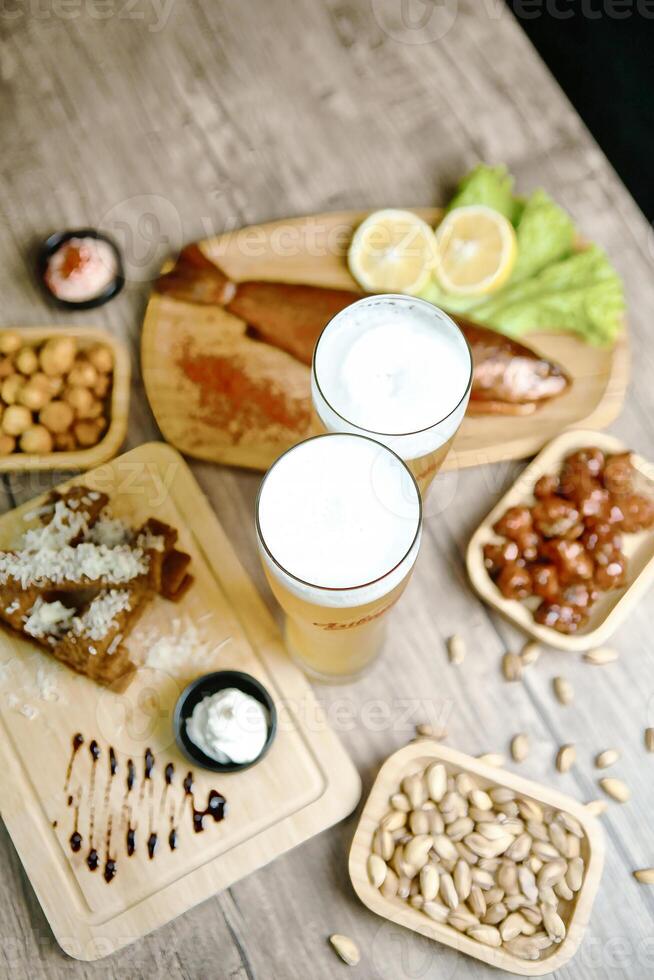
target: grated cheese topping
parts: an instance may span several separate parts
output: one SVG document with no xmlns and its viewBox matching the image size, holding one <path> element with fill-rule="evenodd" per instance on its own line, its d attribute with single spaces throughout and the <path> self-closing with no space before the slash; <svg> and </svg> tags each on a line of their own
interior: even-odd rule
<svg viewBox="0 0 654 980">
<path fill-rule="evenodd" d="M 83 636 L 94 641 L 99 641 L 106 637 L 111 630 L 117 628 L 119 624 L 117 618 L 121 613 L 130 609 L 131 601 L 131 593 L 126 590 L 108 590 L 95 597 L 88 608 L 81 616 L 77 616 L 73 619 L 72 626 L 73 632 L 78 636 Z"/>
<path fill-rule="evenodd" d="M 68 630 L 74 615 L 74 610 L 63 605 L 60 601 L 45 602 L 40 596 L 29 611 L 24 627 L 26 633 L 36 638 L 59 636 Z"/>
<path fill-rule="evenodd" d="M 38 665 L 36 672 L 35 682 L 38 693 L 41 700 L 50 702 L 59 700 L 59 694 L 55 672 L 47 671 L 42 665 Z"/>
<path fill-rule="evenodd" d="M 123 520 L 116 518 L 112 518 L 104 512 L 96 522 L 91 529 L 89 534 L 87 540 L 93 543 L 110 547 L 114 547 L 130 542 L 132 535 L 132 530 Z"/>
<path fill-rule="evenodd" d="M 118 632 L 111 642 L 106 652 L 109 657 L 114 654 L 118 648 L 123 638 L 123 634 Z"/>
<path fill-rule="evenodd" d="M 133 549 L 124 545 L 113 548 L 86 542 L 74 547 L 67 545 L 58 549 L 42 547 L 39 551 L 5 552 L 0 554 L 0 584 L 6 584 L 9 580 L 19 582 L 24 588 L 47 583 L 59 584 L 66 582 L 81 584 L 100 581 L 109 585 L 127 583 L 148 570 L 149 560 L 140 548 Z"/>
<path fill-rule="evenodd" d="M 39 550 L 43 548 L 52 549 L 60 548 L 70 544 L 71 540 L 80 534 L 87 535 L 89 512 L 71 509 L 64 501 L 59 500 L 55 503 L 53 517 L 48 524 L 27 530 L 21 539 L 21 548 L 30 552 Z"/>
<path fill-rule="evenodd" d="M 174 618 L 168 625 L 168 631 L 163 633 L 156 627 L 142 628 L 132 635 L 135 646 L 147 650 L 146 666 L 163 671 L 172 676 L 185 677 L 194 672 L 205 672 L 215 666 L 215 657 L 222 647 L 232 639 L 227 637 L 217 644 L 207 637 L 199 624 L 200 620 L 194 621 L 187 615 Z"/>
<path fill-rule="evenodd" d="M 160 552 L 164 550 L 165 544 L 163 536 L 154 534 L 148 530 L 140 533 L 137 539 L 137 546 L 142 548 L 145 550 L 152 550 Z"/>
</svg>

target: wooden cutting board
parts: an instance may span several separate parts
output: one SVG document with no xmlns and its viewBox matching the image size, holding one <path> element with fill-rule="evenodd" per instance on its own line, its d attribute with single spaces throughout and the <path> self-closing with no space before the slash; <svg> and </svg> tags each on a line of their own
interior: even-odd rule
<svg viewBox="0 0 654 980">
<path fill-rule="evenodd" d="M 191 554 L 195 584 L 178 605 L 156 598 L 128 640 L 133 660 L 142 664 L 130 686 L 121 694 L 105 689 L 67 669 L 30 644 L 0 631 L 1 814 L 59 944 L 70 955 L 86 961 L 100 958 L 137 939 L 349 814 L 359 800 L 361 780 L 343 748 L 327 725 L 307 682 L 284 652 L 277 629 L 183 459 L 167 445 L 152 442 L 82 477 L 85 484 L 111 495 L 113 512 L 136 524 L 152 513 L 180 531 L 180 547 Z M 208 671 L 232 668 L 247 671 L 265 684 L 276 703 L 279 719 L 277 736 L 265 760 L 242 773 L 219 775 L 191 766 L 176 749 L 171 722 L 175 701 L 190 679 Z M 190 769 L 194 775 L 193 797 L 196 809 L 204 809 L 211 788 L 227 797 L 228 813 L 220 824 L 206 817 L 202 833 L 194 833 L 189 798 L 184 795 L 183 780 Z M 130 799 L 137 828 L 135 854 L 127 857 L 125 795 L 128 758 L 135 760 L 136 778 Z M 34 507 L 34 501 L 0 518 L 0 548 L 14 544 L 24 526 L 23 515 Z M 109 849 L 117 861 L 117 874 L 109 884 L 103 876 L 109 822 L 112 828 Z M 86 863 L 91 837 L 99 853 L 99 868 L 91 872 Z M 170 813 L 178 829 L 177 849 L 168 847 Z M 145 779 L 145 749 L 150 749 L 156 759 L 150 779 Z M 146 843 L 152 831 L 159 837 L 153 859 L 149 857 Z M 75 854 L 68 841 L 76 828 L 84 840 Z M 96 740 L 101 755 L 94 767 L 89 747 Z M 81 733 L 86 741 L 73 756 L 74 734 Z M 118 772 L 110 778 L 110 747 L 114 749 Z M 175 767 L 167 790 L 164 776 L 168 762 Z"/>
<path fill-rule="evenodd" d="M 310 433 L 310 369 L 281 350 L 246 336 L 246 324 L 219 308 L 186 303 L 153 292 L 146 311 L 142 337 L 142 373 L 152 409 L 165 438 L 185 454 L 206 460 L 264 470 L 289 446 Z M 533 455 L 552 438 L 567 427 L 604 428 L 620 413 L 628 381 L 628 346 L 626 333 L 612 350 L 591 347 L 572 335 L 533 333 L 525 342 L 547 357 L 560 363 L 574 379 L 568 392 L 529 417 L 466 417 L 443 468 L 454 469 Z M 231 232 L 200 242 L 201 250 L 235 280 L 264 279 L 355 289 L 344 259 L 352 232 L 368 212 L 344 211 L 275 222 Z M 274 400 L 283 391 L 274 427 L 241 430 L 230 411 L 233 397 L 234 376 L 220 382 L 220 363 L 237 348 L 267 380 L 269 396 Z M 440 219 L 438 208 L 415 209 L 433 226 Z M 256 417 L 256 393 L 252 392 L 253 413 Z M 245 388 L 241 387 L 236 396 L 241 402 Z"/>
</svg>

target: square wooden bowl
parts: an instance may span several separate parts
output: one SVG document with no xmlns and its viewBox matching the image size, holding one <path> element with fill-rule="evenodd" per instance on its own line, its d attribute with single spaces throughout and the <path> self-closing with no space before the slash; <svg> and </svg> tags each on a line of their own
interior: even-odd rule
<svg viewBox="0 0 654 980">
<path fill-rule="evenodd" d="M 493 530 L 493 525 L 510 506 L 534 504 L 533 487 L 542 474 L 558 474 L 565 456 L 586 446 L 595 446 L 609 454 L 625 452 L 630 448 L 615 437 L 598 431 L 577 430 L 565 432 L 547 445 L 527 467 L 516 482 L 487 516 L 471 538 L 467 551 L 467 568 L 471 583 L 482 599 L 531 636 L 552 647 L 570 651 L 587 650 L 605 644 L 654 581 L 654 529 L 624 536 L 623 550 L 628 560 L 627 583 L 623 588 L 601 593 L 591 612 L 588 623 L 575 634 L 567 635 L 535 622 L 532 612 L 538 601 L 533 599 L 522 601 L 505 598 L 490 577 L 483 561 L 483 548 L 485 544 L 502 540 Z M 637 470 L 654 485 L 654 466 L 634 453 L 633 463 Z"/>
<path fill-rule="evenodd" d="M 553 973 L 570 960 L 578 949 L 588 922 L 601 877 L 604 859 L 604 836 L 598 821 L 579 803 L 557 791 L 526 780 L 507 771 L 491 767 L 479 760 L 434 742 L 423 740 L 410 744 L 389 757 L 380 770 L 364 808 L 352 843 L 349 859 L 349 873 L 354 888 L 361 901 L 376 914 L 493 966 L 522 976 L 540 976 Z M 585 836 L 581 843 L 581 855 L 586 863 L 583 885 L 569 906 L 570 911 L 566 916 L 567 937 L 558 945 L 551 947 L 536 961 L 522 960 L 503 948 L 488 947 L 446 924 L 440 924 L 398 898 L 386 898 L 370 882 L 367 871 L 367 859 L 371 852 L 373 835 L 381 819 L 390 808 L 389 797 L 398 790 L 403 777 L 421 771 L 435 761 L 443 763 L 452 776 L 462 771 L 471 774 L 482 788 L 507 787 L 522 796 L 570 814 L 582 825 Z"/>
<path fill-rule="evenodd" d="M 3 328 L 18 333 L 27 345 L 39 345 L 51 338 L 69 336 L 77 340 L 80 351 L 101 342 L 112 350 L 114 357 L 113 380 L 109 403 L 108 428 L 99 443 L 86 449 L 54 452 L 43 454 L 31 454 L 16 452 L 0 458 L 0 473 L 52 470 L 88 470 L 104 463 L 116 456 L 125 438 L 127 430 L 130 389 L 130 359 L 125 345 L 108 332 L 92 327 L 76 327 L 63 326 L 52 328 L 29 327 Z"/>
</svg>

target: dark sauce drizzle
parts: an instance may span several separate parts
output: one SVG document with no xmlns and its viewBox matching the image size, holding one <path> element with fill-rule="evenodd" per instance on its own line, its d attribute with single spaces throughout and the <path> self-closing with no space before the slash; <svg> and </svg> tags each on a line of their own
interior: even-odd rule
<svg viewBox="0 0 654 980">
<path fill-rule="evenodd" d="M 84 744 L 84 738 L 81 733 L 77 733 L 73 736 L 71 753 L 67 769 L 64 786 L 64 794 L 68 791 L 70 784 L 74 763 L 79 748 Z M 69 797 L 69 807 L 72 802 L 72 797 Z"/>
<path fill-rule="evenodd" d="M 194 833 L 204 831 L 204 817 L 211 817 L 215 823 L 222 821 L 227 814 L 227 802 L 224 796 L 214 789 L 209 792 L 205 809 L 197 808 L 194 792 L 194 775 L 189 771 L 182 782 L 183 794 L 178 812 L 175 801 L 175 770 L 173 762 L 168 762 L 163 773 L 164 782 L 159 803 L 159 818 L 168 822 L 169 830 L 167 839 L 170 851 L 177 850 L 180 841 L 179 829 L 186 807 L 190 809 L 191 823 Z M 147 853 L 151 861 L 158 852 L 159 835 L 154 825 L 154 789 L 152 776 L 155 769 L 155 755 L 148 747 L 144 754 L 142 779 L 140 783 L 137 806 L 129 802 L 137 781 L 136 765 L 131 758 L 127 760 L 124 791 L 121 810 L 125 828 L 125 849 L 129 858 L 137 851 L 138 807 L 144 803 L 147 791 L 149 831 L 146 843 Z M 108 884 L 115 878 L 118 870 L 117 856 L 112 851 L 113 816 L 109 806 L 113 780 L 120 769 L 115 750 L 110 746 L 108 754 L 108 776 L 104 794 L 104 814 L 106 821 L 104 879 Z M 86 861 L 89 870 L 96 871 L 101 860 L 95 844 L 95 792 L 97 763 L 101 756 L 101 750 L 95 738 L 88 744 L 92 763 L 89 790 L 89 850 Z M 79 733 L 74 736 L 71 755 L 66 773 L 64 791 L 67 795 L 67 805 L 74 808 L 74 827 L 68 843 L 75 854 L 82 849 L 83 837 L 79 829 L 81 788 L 74 794 L 68 793 L 76 756 L 85 739 Z"/>
<path fill-rule="evenodd" d="M 167 809 L 168 799 L 173 782 L 174 772 L 174 764 L 170 761 L 166 766 L 164 772 L 164 786 L 162 790 L 160 805 L 160 816 L 165 822 Z M 170 825 L 170 831 L 168 835 L 168 842 L 170 850 L 175 850 L 177 845 L 177 836 L 174 824 L 174 801 L 169 817 Z"/>
<path fill-rule="evenodd" d="M 198 810 L 195 805 L 195 801 L 193 793 L 193 773 L 189 771 L 183 783 L 185 794 L 191 801 L 192 824 L 195 833 L 199 833 L 204 830 L 203 821 L 205 816 L 211 816 L 215 822 L 220 822 L 225 816 L 227 812 L 227 802 L 223 795 L 215 790 L 211 790 L 208 797 L 206 808 L 203 810 Z"/>
<path fill-rule="evenodd" d="M 150 861 L 154 858 L 158 842 L 158 837 L 157 833 L 154 829 L 153 796 L 153 786 L 151 778 L 155 763 L 155 759 L 150 747 L 145 750 L 144 763 L 144 782 L 147 782 L 148 802 L 148 827 L 147 850 Z"/>
<path fill-rule="evenodd" d="M 101 754 L 101 751 L 95 738 L 89 745 L 89 750 L 92 761 L 91 778 L 89 796 L 90 803 L 89 830 L 89 843 L 90 847 L 86 862 L 89 870 L 93 871 L 97 870 L 99 863 L 99 857 L 98 852 L 94 845 L 95 821 L 95 788 L 97 764 Z"/>
<path fill-rule="evenodd" d="M 136 777 L 136 767 L 131 757 L 127 762 L 127 772 L 124 801 L 123 802 L 123 812 L 127 826 L 126 837 L 126 850 L 129 857 L 134 853 L 136 845 L 136 827 L 132 825 L 132 811 L 129 805 L 129 797 L 134 785 Z"/>
<path fill-rule="evenodd" d="M 110 746 L 109 751 L 109 778 L 106 784 L 104 802 L 104 813 L 106 816 L 107 826 L 105 846 L 105 863 L 103 873 L 104 880 L 108 883 L 112 881 L 117 872 L 116 860 L 112 856 L 111 841 L 112 843 L 113 817 L 109 806 L 113 780 L 118 770 L 118 764 L 114 748 Z"/>
<path fill-rule="evenodd" d="M 130 758 L 127 763 L 127 777 L 126 782 L 128 793 L 133 788 L 136 776 L 136 769 L 133 760 Z"/>
<path fill-rule="evenodd" d="M 70 837 L 70 849 L 76 852 L 82 850 L 82 836 L 79 831 L 79 797 L 75 805 L 75 822 L 73 825 L 73 831 Z"/>
</svg>

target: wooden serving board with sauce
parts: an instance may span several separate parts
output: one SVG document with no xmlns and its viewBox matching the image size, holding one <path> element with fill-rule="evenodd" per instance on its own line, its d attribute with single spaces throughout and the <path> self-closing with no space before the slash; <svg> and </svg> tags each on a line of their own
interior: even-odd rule
<svg viewBox="0 0 654 980">
<path fill-rule="evenodd" d="M 249 336 L 246 323 L 218 307 L 188 303 L 153 292 L 146 311 L 142 337 L 142 369 L 146 390 L 156 419 L 167 440 L 185 454 L 209 461 L 264 470 L 291 445 L 311 432 L 310 368 L 282 350 Z M 565 369 L 574 381 L 566 393 L 528 416 L 466 416 L 443 468 L 454 469 L 531 456 L 562 430 L 572 427 L 604 428 L 620 413 L 628 381 L 628 345 L 626 332 L 614 348 L 593 348 L 571 334 L 533 333 L 524 342 Z M 273 222 L 232 232 L 200 242 L 201 251 L 235 281 L 258 279 L 356 289 L 345 260 L 351 233 L 368 212 L 344 211 Z M 441 213 L 435 208 L 415 209 L 433 226 Z M 248 369 L 238 374 L 239 363 Z"/>
<path fill-rule="evenodd" d="M 276 626 L 241 566 L 208 503 L 181 457 L 165 444 L 151 442 L 80 478 L 88 487 L 109 493 L 113 513 L 136 525 L 151 513 L 179 530 L 180 546 L 192 556 L 193 586 L 178 604 L 156 597 L 128 640 L 132 660 L 142 665 L 123 692 L 108 690 L 73 672 L 27 642 L 0 631 L 1 814 L 60 946 L 72 957 L 96 960 L 139 938 L 349 814 L 359 799 L 360 781 L 355 768 L 326 722 L 306 680 L 285 654 Z M 171 718 L 178 695 L 194 676 L 219 669 L 238 669 L 252 674 L 266 686 L 276 703 L 279 719 L 277 736 L 266 758 L 245 772 L 222 775 L 195 768 L 177 751 Z M 39 502 L 33 502 L 0 518 L 0 548 L 14 545 L 24 528 L 24 516 Z"/>
</svg>

